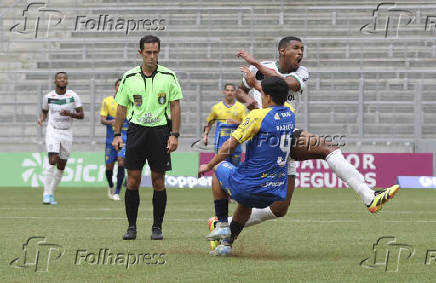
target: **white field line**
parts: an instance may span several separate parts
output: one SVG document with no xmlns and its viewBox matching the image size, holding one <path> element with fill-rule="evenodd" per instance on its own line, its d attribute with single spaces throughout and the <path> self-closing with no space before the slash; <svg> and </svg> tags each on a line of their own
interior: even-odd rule
<svg viewBox="0 0 436 283">
<path fill-rule="evenodd" d="M 51 216 L 47 217 L 39 216 L 0 216 L 0 220 L 5 219 L 14 219 L 18 220 L 21 219 L 25 220 L 30 219 L 58 220 L 92 220 L 96 221 L 107 220 L 120 220 L 125 221 L 127 217 L 55 217 Z M 281 219 L 279 220 L 273 220 L 273 221 L 289 223 L 353 223 L 361 223 L 363 220 L 357 220 L 335 219 L 330 220 L 314 219 Z M 436 223 L 436 220 L 421 220 L 411 219 L 409 220 L 378 220 L 386 223 Z M 173 218 L 166 218 L 165 221 L 178 222 L 207 222 L 207 219 L 203 219 L 185 218 L 181 219 Z M 138 220 L 152 221 L 152 218 L 139 218 Z"/>
</svg>

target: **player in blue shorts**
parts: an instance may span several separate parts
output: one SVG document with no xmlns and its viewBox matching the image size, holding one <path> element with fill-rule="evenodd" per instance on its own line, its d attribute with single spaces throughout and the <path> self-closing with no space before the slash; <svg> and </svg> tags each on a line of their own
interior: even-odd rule
<svg viewBox="0 0 436 283">
<path fill-rule="evenodd" d="M 206 146 L 208 143 L 208 135 L 213 124 L 216 122 L 215 139 L 214 146 L 215 144 L 215 153 L 217 153 L 226 140 L 230 137 L 231 133 L 236 129 L 245 116 L 245 109 L 244 105 L 235 99 L 236 91 L 236 87 L 230 83 L 226 83 L 223 92 L 224 97 L 223 101 L 215 104 L 211 109 L 211 111 L 207 118 L 207 123 L 204 128 L 203 137 L 203 142 Z M 242 147 L 238 146 L 233 153 L 226 160 L 237 166 L 240 162 L 242 151 Z"/>
<path fill-rule="evenodd" d="M 210 162 L 199 166 L 199 176 L 210 170 L 214 170 L 212 182 L 212 189 L 215 207 L 215 213 L 218 219 L 215 229 L 207 235 L 208 241 L 221 240 L 220 244 L 209 254 L 219 256 L 231 255 L 232 244 L 242 230 L 251 213 L 252 208 L 266 208 L 275 201 L 285 200 L 287 193 L 287 162 L 290 152 L 291 140 L 295 125 L 294 115 L 289 108 L 284 106 L 288 93 L 288 86 L 282 78 L 276 77 L 270 77 L 262 80 L 260 89 L 263 108 L 251 111 L 231 136 L 223 145 L 220 150 Z M 235 149 L 239 145 L 247 140 L 246 149 L 246 160 L 237 167 L 225 160 Z M 228 223 L 228 195 L 238 202 L 231 224 Z"/>
<path fill-rule="evenodd" d="M 120 200 L 119 193 L 120 195 L 121 188 L 125 174 L 124 166 L 125 152 L 125 146 L 117 152 L 112 145 L 112 143 L 114 132 L 113 127 L 115 120 L 118 105 L 115 101 L 115 96 L 118 90 L 121 79 L 118 79 L 115 84 L 115 94 L 104 98 L 101 108 L 100 115 L 100 122 L 105 125 L 107 129 L 106 134 L 105 160 L 106 166 L 106 176 L 109 187 L 108 188 L 108 195 L 109 199 Z M 124 143 L 126 142 L 129 123 L 126 118 L 123 124 L 121 133 Z M 117 160 L 118 164 L 117 183 L 114 192 L 114 185 L 112 180 L 114 164 Z"/>
</svg>

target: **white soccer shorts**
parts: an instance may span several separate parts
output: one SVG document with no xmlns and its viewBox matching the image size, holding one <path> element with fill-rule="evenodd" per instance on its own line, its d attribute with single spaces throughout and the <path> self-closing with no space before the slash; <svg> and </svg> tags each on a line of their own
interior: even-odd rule
<svg viewBox="0 0 436 283">
<path fill-rule="evenodd" d="M 58 153 L 60 159 L 67 160 L 71 152 L 72 146 L 72 130 L 56 130 L 47 128 L 46 137 L 45 141 L 46 143 L 47 152 L 52 153 Z"/>
</svg>

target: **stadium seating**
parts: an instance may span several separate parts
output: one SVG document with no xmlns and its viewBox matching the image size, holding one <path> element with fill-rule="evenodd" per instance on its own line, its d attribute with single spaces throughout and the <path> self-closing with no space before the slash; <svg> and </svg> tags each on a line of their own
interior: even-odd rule
<svg viewBox="0 0 436 283">
<path fill-rule="evenodd" d="M 299 99 L 297 110 L 297 126 L 319 134 L 343 134 L 352 140 L 358 140 L 364 143 L 380 140 L 412 143 L 418 139 L 436 139 L 434 122 L 436 106 L 435 82 L 436 42 L 433 29 L 425 30 L 426 15 L 435 14 L 436 6 L 428 4 L 411 5 L 409 1 L 395 1 L 399 7 L 410 10 L 416 18 L 410 25 L 402 25 L 397 35 L 391 28 L 386 39 L 383 32 L 364 34 L 359 31 L 361 27 L 372 22 L 372 12 L 380 2 L 341 0 L 333 1 L 305 0 L 292 5 L 285 1 L 253 1 L 247 2 L 223 0 L 219 1 L 182 1 L 177 5 L 155 1 L 144 2 L 139 0 L 121 1 L 117 0 L 71 1 L 62 0 L 50 3 L 50 7 L 61 11 L 65 17 L 62 24 L 47 31 L 43 29 L 37 39 L 31 34 L 24 35 L 9 31 L 11 26 L 22 21 L 23 4 L 19 3 L 14 6 L 0 4 L 1 11 L 8 11 L 0 19 L 0 114 L 0 129 L 6 134 L 0 138 L 0 143 L 41 141 L 44 133 L 35 126 L 42 95 L 52 88 L 53 73 L 62 69 L 69 73 L 70 87 L 80 95 L 84 104 L 86 119 L 73 124 L 76 140 L 83 143 L 103 143 L 104 129 L 99 122 L 99 109 L 102 98 L 113 93 L 113 82 L 124 72 L 141 62 L 137 53 L 139 37 L 149 32 L 144 30 L 124 31 L 85 30 L 84 24 L 73 30 L 79 15 L 95 18 L 105 14 L 126 19 L 155 18 L 165 19 L 165 30 L 152 33 L 162 38 L 162 48 L 159 63 L 176 71 L 185 96 L 182 105 L 182 142 L 185 146 L 200 135 L 202 126 L 211 106 L 222 98 L 221 90 L 225 82 L 240 83 L 239 66 L 245 64 L 233 55 L 239 48 L 247 49 L 259 60 L 277 59 L 277 43 L 280 38 L 287 35 L 301 36 L 305 43 L 305 57 L 303 64 L 309 68 L 311 75 L 306 92 Z"/>
</svg>

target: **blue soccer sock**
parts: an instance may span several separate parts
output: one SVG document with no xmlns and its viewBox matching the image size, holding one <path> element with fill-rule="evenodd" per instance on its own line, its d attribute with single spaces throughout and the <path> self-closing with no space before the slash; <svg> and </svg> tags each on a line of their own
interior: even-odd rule
<svg viewBox="0 0 436 283">
<path fill-rule="evenodd" d="M 118 166 L 117 180 L 116 191 L 115 189 L 115 194 L 119 194 L 122 186 L 125 174 L 125 171 L 123 166 Z"/>
<path fill-rule="evenodd" d="M 108 184 L 110 188 L 113 188 L 113 183 L 112 178 L 113 174 L 113 170 L 106 170 L 106 177 Z"/>
<path fill-rule="evenodd" d="M 227 199 L 218 200 L 214 200 L 215 207 L 215 211 L 216 217 L 217 217 L 219 222 L 228 222 L 228 199 L 226 198 Z"/>
</svg>

